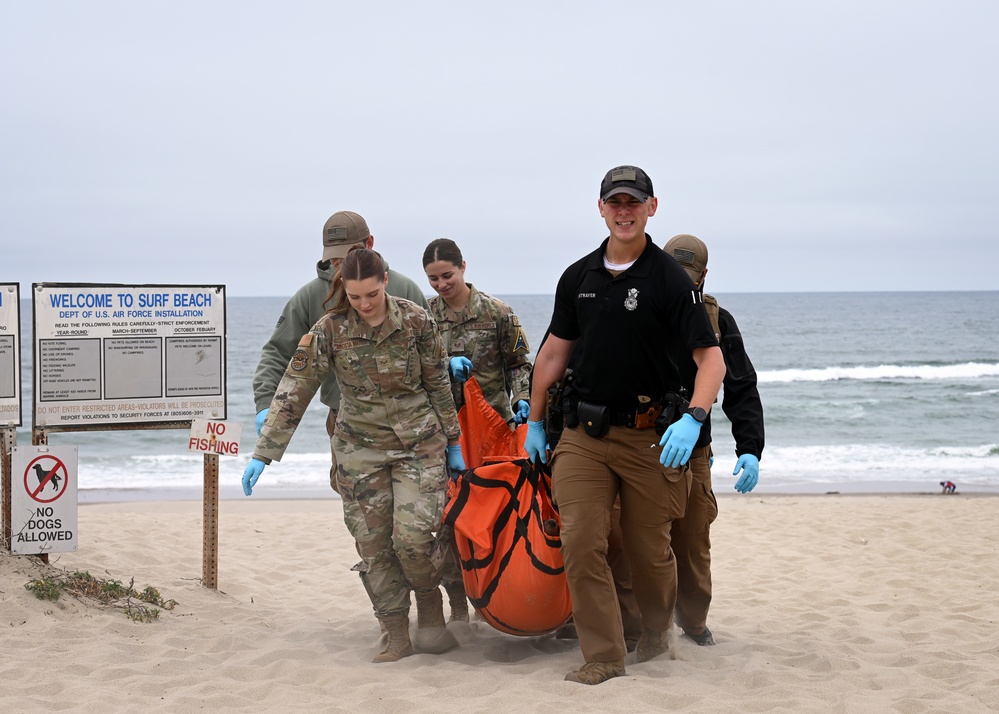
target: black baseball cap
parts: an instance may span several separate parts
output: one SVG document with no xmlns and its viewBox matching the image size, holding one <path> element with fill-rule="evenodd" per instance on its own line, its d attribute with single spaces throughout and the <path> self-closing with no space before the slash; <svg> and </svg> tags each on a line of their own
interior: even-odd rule
<svg viewBox="0 0 999 714">
<path fill-rule="evenodd" d="M 638 167 L 627 165 L 623 165 L 614 168 L 607 172 L 601 184 L 600 193 L 601 200 L 605 201 L 611 196 L 618 193 L 625 193 L 645 202 L 650 196 L 654 196 L 652 181 L 644 170 Z"/>
</svg>

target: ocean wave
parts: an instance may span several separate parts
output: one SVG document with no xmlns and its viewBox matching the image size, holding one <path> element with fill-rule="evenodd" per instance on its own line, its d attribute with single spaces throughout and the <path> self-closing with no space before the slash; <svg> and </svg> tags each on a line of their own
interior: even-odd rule
<svg viewBox="0 0 999 714">
<path fill-rule="evenodd" d="M 80 489 L 201 489 L 204 484 L 204 458 L 202 454 L 191 453 L 175 454 L 145 454 L 90 457 L 80 453 L 78 481 Z M 269 465 L 259 479 L 263 487 L 278 486 L 284 489 L 296 489 L 311 490 L 329 486 L 330 453 L 286 454 L 282 462 Z M 219 482 L 222 487 L 240 485 L 243 471 L 251 458 L 252 450 L 243 455 L 219 458 Z"/>
<path fill-rule="evenodd" d="M 963 484 L 999 488 L 999 443 L 971 446 L 943 446 L 919 448 L 879 444 L 784 446 L 768 445 L 761 462 L 760 480 L 770 486 L 878 482 L 909 482 L 926 480 L 932 484 L 947 479 Z M 110 458 L 80 458 L 78 486 L 82 489 L 140 489 L 173 488 L 200 489 L 203 484 L 203 460 L 201 455 L 165 455 Z M 266 468 L 258 484 L 260 490 L 313 491 L 329 488 L 329 452 L 287 454 L 283 460 Z M 219 476 L 221 488 L 237 488 L 250 455 L 220 458 Z M 730 472 L 736 460 L 716 450 L 713 478 L 719 488 L 735 482 Z"/>
<path fill-rule="evenodd" d="M 758 378 L 759 383 L 815 382 L 848 380 L 938 380 L 971 379 L 986 377 L 999 377 L 999 364 L 970 362 L 951 365 L 898 365 L 884 364 L 875 366 L 829 367 L 814 369 L 792 369 L 759 371 Z"/>
<path fill-rule="evenodd" d="M 866 482 L 908 482 L 925 480 L 934 483 L 944 480 L 950 480 L 968 485 L 999 487 L 999 445 L 914 447 L 874 444 L 855 444 L 851 445 L 819 445 L 778 447 L 768 447 L 761 462 L 760 479 L 767 478 L 779 483 L 823 484 L 860 484 Z M 733 479 L 723 471 L 713 471 Z"/>
</svg>

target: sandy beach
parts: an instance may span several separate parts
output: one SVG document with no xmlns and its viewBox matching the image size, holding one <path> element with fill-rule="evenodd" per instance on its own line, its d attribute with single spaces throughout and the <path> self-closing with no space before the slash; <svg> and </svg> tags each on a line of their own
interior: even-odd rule
<svg viewBox="0 0 999 714">
<path fill-rule="evenodd" d="M 4 630 L 0 676 L 0 710 L 7 712 L 95 711 L 538 712 L 618 712 L 671 711 L 722 712 L 985 712 L 999 708 L 999 496 L 933 495 L 722 495 L 713 535 L 714 600 L 709 622 L 718 645 L 704 648 L 676 637 L 671 654 L 640 664 L 626 659 L 628 675 L 594 687 L 564 682 L 563 675 L 583 662 L 575 642 L 547 637 L 520 638 L 500 633 L 480 621 L 452 627 L 462 646 L 441 656 L 418 654 L 395 663 L 374 665 L 379 629 L 358 578 L 348 568 L 358 561 L 336 500 L 223 500 L 220 507 L 219 590 L 201 586 L 202 533 L 200 501 L 89 504 L 79 507 L 79 551 L 52 555 L 48 567 L 34 557 L 0 555 L 0 623 Z M 120 611 L 64 595 L 56 602 L 39 600 L 23 586 L 52 568 L 134 583 L 136 590 L 151 586 L 179 604 L 152 623 L 133 622 Z"/>
</svg>

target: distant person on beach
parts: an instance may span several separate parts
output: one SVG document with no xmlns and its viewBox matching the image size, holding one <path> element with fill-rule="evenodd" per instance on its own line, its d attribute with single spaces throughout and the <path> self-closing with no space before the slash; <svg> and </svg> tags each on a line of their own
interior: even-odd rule
<svg viewBox="0 0 999 714">
<path fill-rule="evenodd" d="M 956 492 L 956 484 L 950 481 L 940 482 L 942 489 L 942 494 L 952 494 Z"/>
<path fill-rule="evenodd" d="M 447 470 L 465 470 L 459 443 L 460 430 L 448 378 L 447 353 L 431 315 L 412 301 L 385 294 L 389 277 L 382 258 L 377 252 L 355 245 L 337 269 L 328 296 L 330 310 L 299 341 L 273 399 L 242 483 L 248 497 L 267 464 L 281 459 L 310 402 L 328 376 L 335 377 L 342 399 L 331 443 L 337 460 L 336 486 L 343 502 L 344 519 L 366 568 L 361 577 L 388 640 L 373 662 L 395 661 L 416 651 L 438 653 L 458 645 L 454 637 L 446 630 L 440 589 L 441 567 L 448 546 L 437 537 L 446 497 Z M 415 641 L 411 642 L 409 628 L 410 590 L 415 592 L 419 620 Z"/>
<path fill-rule="evenodd" d="M 575 395 L 565 426 L 552 457 L 553 493 L 561 519 L 562 554 L 573 605 L 573 617 L 585 665 L 567 674 L 566 680 L 593 685 L 624 674 L 626 646 L 613 578 L 606 556 L 613 504 L 620 494 L 622 530 L 634 576 L 634 590 L 641 613 L 643 630 L 637 644 L 636 657 L 642 663 L 667 651 L 676 597 L 676 569 L 670 542 L 670 523 L 684 514 L 691 483 L 687 462 L 724 377 L 724 360 L 698 292 L 681 266 L 656 246 L 644 228 L 659 206 L 648 174 L 636 166 L 619 166 L 607 172 L 601 184 L 597 207 L 610 233 L 598 248 L 566 269 L 558 282 L 549 335 L 535 359 L 526 450 L 532 461 L 548 459 L 544 422 L 549 388 L 563 377 L 574 348 L 581 350 L 573 375 Z M 658 437 L 650 413 L 655 405 L 663 406 L 682 386 L 674 362 L 683 354 L 690 354 L 698 368 L 688 408 Z"/>
<path fill-rule="evenodd" d="M 452 394 L 458 409 L 464 405 L 464 384 L 471 375 L 475 377 L 487 403 L 509 423 L 525 424 L 529 409 L 531 362 L 527 359 L 530 349 L 519 319 L 510 306 L 498 299 L 480 291 L 465 281 L 466 263 L 458 246 L 452 239 L 440 238 L 430 242 L 424 251 L 422 262 L 428 280 L 437 295 L 430 299 L 430 311 L 437 323 L 448 355 Z M 459 566 L 449 554 L 443 574 L 443 584 L 448 594 L 451 611 L 451 620 L 468 622 L 469 617 L 466 595 Z"/>
<path fill-rule="evenodd" d="M 755 370 L 746 352 L 742 337 L 734 318 L 711 295 L 703 293 L 708 263 L 708 250 L 704 242 L 692 235 L 682 234 L 669 239 L 664 248 L 687 272 L 701 296 L 724 358 L 726 371 L 723 383 L 722 409 L 730 421 L 736 448 L 737 460 L 732 474 L 739 476 L 734 487 L 739 493 L 749 493 L 758 483 L 759 463 L 764 447 L 764 415 Z M 676 622 L 687 637 L 702 646 L 716 644 L 706 623 L 712 592 L 710 561 L 710 527 L 718 512 L 711 481 L 712 449 L 710 414 L 704 422 L 689 461 L 693 482 L 684 517 L 673 521 L 671 534 L 677 569 L 677 597 L 675 613 Z M 681 372 L 691 376 L 697 371 L 693 361 L 685 358 L 680 361 Z"/>
<path fill-rule="evenodd" d="M 317 277 L 301 287 L 286 304 L 269 339 L 263 347 L 252 382 L 256 411 L 255 425 L 258 435 L 265 420 L 270 403 L 300 340 L 326 312 L 324 301 L 329 291 L 335 269 L 352 247 L 362 245 L 371 250 L 375 241 L 363 217 L 353 211 L 338 211 L 328 218 L 322 230 L 323 251 L 322 258 L 316 265 Z M 428 304 L 421 290 L 413 280 L 387 267 L 388 281 L 386 291 L 389 295 L 403 297 L 428 310 Z M 335 379 L 331 373 L 321 385 L 320 401 L 329 408 L 326 423 L 327 432 L 332 438 L 341 396 Z M 336 490 L 336 457 L 333 453 L 329 484 Z"/>
</svg>

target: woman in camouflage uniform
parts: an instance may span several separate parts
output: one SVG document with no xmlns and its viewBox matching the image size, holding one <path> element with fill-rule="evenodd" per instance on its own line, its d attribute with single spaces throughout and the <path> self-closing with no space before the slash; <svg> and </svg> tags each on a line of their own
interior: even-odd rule
<svg viewBox="0 0 999 714">
<path fill-rule="evenodd" d="M 446 546 L 434 535 L 440 524 L 446 496 L 447 469 L 464 469 L 459 443 L 460 431 L 447 376 L 447 357 L 438 329 L 429 314 L 410 300 L 385 295 L 387 277 L 380 254 L 364 248 L 351 249 L 333 280 L 327 303 L 331 308 L 302 338 L 279 385 L 243 479 L 244 492 L 249 496 L 266 463 L 280 459 L 325 375 L 334 373 L 342 396 L 332 443 L 337 459 L 337 486 L 343 502 L 344 518 L 368 571 L 363 578 L 376 615 L 388 636 L 384 649 L 374 658 L 375 662 L 395 661 L 415 651 L 442 652 L 458 644 L 445 627 L 439 583 Z M 416 592 L 418 627 L 414 643 L 409 638 L 410 589 Z"/>
<path fill-rule="evenodd" d="M 459 248 L 453 240 L 443 238 L 432 241 L 423 253 L 423 265 L 430 284 L 437 294 L 429 300 L 430 310 L 441 332 L 445 348 L 450 356 L 449 365 L 452 393 L 458 409 L 464 404 L 463 384 L 471 374 L 475 376 L 485 399 L 505 420 L 518 424 L 525 423 L 529 410 L 529 380 L 532 366 L 527 357 L 530 350 L 518 317 L 506 303 L 478 290 L 464 279 L 466 264 Z M 444 568 L 443 583 L 448 593 L 452 620 L 468 621 L 467 601 L 460 570 L 453 558 L 449 557 Z"/>
</svg>

